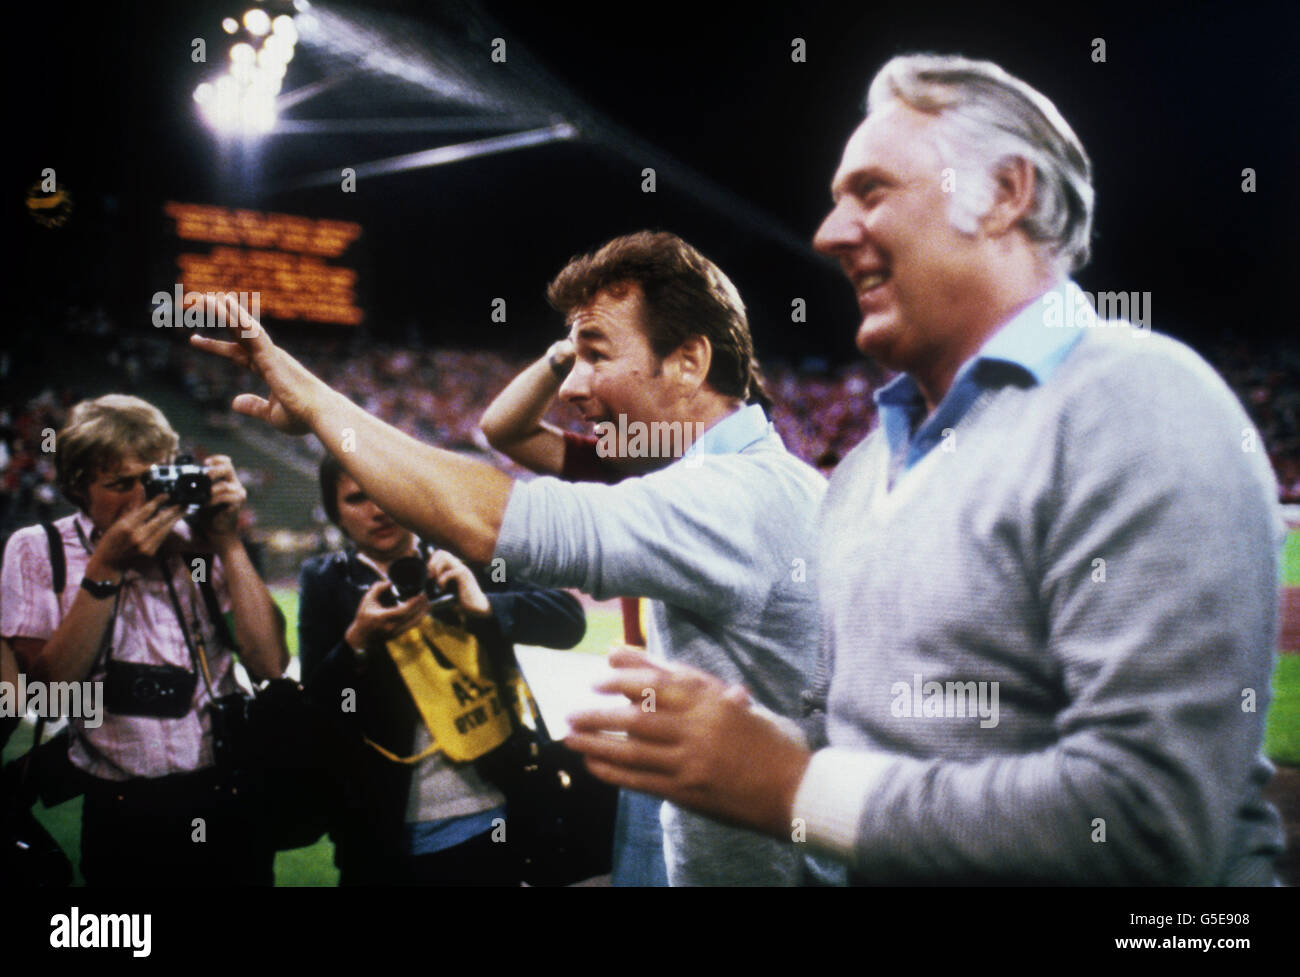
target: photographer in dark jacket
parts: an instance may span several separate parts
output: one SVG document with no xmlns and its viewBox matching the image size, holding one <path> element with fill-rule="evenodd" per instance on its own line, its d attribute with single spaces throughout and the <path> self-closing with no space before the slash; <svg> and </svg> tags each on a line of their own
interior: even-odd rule
<svg viewBox="0 0 1300 977">
<path fill-rule="evenodd" d="M 341 528 L 356 549 L 309 560 L 300 574 L 299 644 L 303 683 L 313 697 L 352 730 L 394 755 L 413 758 L 431 749 L 433 741 L 384 643 L 415 625 L 431 608 L 424 594 L 386 608 L 380 596 L 391 587 L 387 572 L 395 560 L 418 553 L 426 560 L 430 577 L 443 589 L 455 592 L 468 629 L 477 637 L 483 653 L 499 665 L 508 659 L 512 641 L 566 649 L 578 643 L 585 632 L 585 616 L 577 600 L 563 591 L 507 587 L 473 572 L 450 552 L 427 549 L 376 506 L 329 455 L 319 467 L 323 506 L 331 520 Z M 341 761 L 349 765 L 350 799 L 332 829 L 342 884 L 518 884 L 520 875 L 508 845 L 493 841 L 493 832 L 506 816 L 504 795 L 470 763 L 455 763 L 436 751 L 412 764 L 399 763 L 367 745 Z"/>
</svg>

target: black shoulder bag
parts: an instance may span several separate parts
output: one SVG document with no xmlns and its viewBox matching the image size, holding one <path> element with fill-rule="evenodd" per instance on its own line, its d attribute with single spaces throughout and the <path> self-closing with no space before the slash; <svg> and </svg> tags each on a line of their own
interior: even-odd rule
<svg viewBox="0 0 1300 977">
<path fill-rule="evenodd" d="M 69 736 L 66 728 L 45 744 L 40 743 L 47 720 L 42 716 L 36 721 L 32 748 L 21 758 L 8 765 L 0 776 L 4 789 L 0 812 L 0 878 L 19 885 L 42 887 L 64 887 L 72 884 L 73 872 L 71 862 L 56 841 L 32 813 L 31 808 L 39 794 L 50 805 L 69 799 L 80 791 L 64 792 L 63 787 L 75 782 L 67 756 Z M 53 588 L 58 604 L 66 584 L 66 564 L 62 541 L 52 523 L 42 522 L 49 543 Z"/>
<path fill-rule="evenodd" d="M 618 789 L 590 774 L 581 755 L 551 738 L 537 706 L 523 683 L 515 684 L 516 698 L 526 696 L 527 702 L 515 701 L 508 710 L 515 730 L 509 739 L 494 751 L 476 762 L 481 773 L 507 794 L 507 841 L 519 854 L 522 879 L 532 886 L 563 886 L 611 872 Z M 506 664 L 520 672 L 510 645 Z M 531 727 L 520 718 L 524 708 L 531 714 Z M 490 656 L 492 667 L 501 672 L 496 656 Z"/>
<path fill-rule="evenodd" d="M 279 851 L 311 846 L 325 834 L 339 805 L 342 787 L 337 778 L 335 759 L 341 754 L 338 730 L 320 708 L 309 700 L 300 684 L 289 678 L 270 679 L 250 693 L 241 690 L 218 698 L 213 692 L 201 636 L 196 629 L 197 650 L 191 642 L 171 579 L 164 566 L 163 570 L 172 603 L 211 699 L 210 712 L 215 760 L 242 800 L 248 815 L 264 828 L 268 845 Z M 205 577 L 197 583 L 218 640 L 229 650 L 236 647 L 210 581 Z"/>
</svg>

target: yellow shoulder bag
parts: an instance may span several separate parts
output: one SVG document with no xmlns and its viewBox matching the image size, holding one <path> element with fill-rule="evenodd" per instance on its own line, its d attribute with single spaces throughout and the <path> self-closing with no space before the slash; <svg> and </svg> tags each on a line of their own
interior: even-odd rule
<svg viewBox="0 0 1300 977">
<path fill-rule="evenodd" d="M 477 638 L 468 631 L 428 615 L 408 631 L 388 641 L 386 647 L 410 693 L 434 742 L 428 749 L 409 757 L 400 757 L 368 739 L 368 743 L 389 760 L 411 765 L 440 750 L 450 761 L 465 762 L 479 758 L 505 741 L 513 731 L 508 703 L 484 666 Z"/>
</svg>

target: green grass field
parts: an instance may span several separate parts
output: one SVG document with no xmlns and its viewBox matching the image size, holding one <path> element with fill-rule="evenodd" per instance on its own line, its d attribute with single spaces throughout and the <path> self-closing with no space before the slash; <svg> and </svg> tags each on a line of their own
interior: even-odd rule
<svg viewBox="0 0 1300 977">
<path fill-rule="evenodd" d="M 1272 678 L 1272 699 L 1267 719 L 1264 752 L 1276 762 L 1300 767 L 1300 654 L 1288 654 L 1280 656 Z"/>
<path fill-rule="evenodd" d="M 1272 699 L 1267 719 L 1264 752 L 1276 762 L 1300 767 L 1300 654 L 1282 654 L 1272 676 Z M 1282 580 L 1283 586 L 1300 586 L 1300 531 L 1294 531 L 1287 534 L 1283 555 Z"/>
<path fill-rule="evenodd" d="M 1284 547 L 1282 573 L 1282 582 L 1284 586 L 1300 586 L 1300 531 L 1291 531 L 1286 537 Z"/>
<path fill-rule="evenodd" d="M 1273 699 L 1267 719 L 1265 753 L 1277 762 L 1300 766 L 1300 654 L 1281 655 L 1272 680 Z M 277 854 L 275 870 L 277 885 L 336 885 L 339 875 L 333 864 L 333 846 L 326 837 L 313 846 Z M 71 858 L 75 867 L 79 861 L 79 831 L 82 801 L 78 798 L 49 810 L 38 804 L 33 811 Z M 616 603 L 589 609 L 587 635 L 575 652 L 603 655 L 622 638 L 622 626 Z M 291 654 L 297 655 L 298 594 L 291 588 L 273 588 L 274 597 L 284 612 L 289 626 L 288 638 Z M 1284 556 L 1283 584 L 1300 587 L 1300 531 L 1288 534 Z M 15 734 L 5 750 L 4 760 L 21 755 L 30 747 L 32 728 L 25 723 Z M 76 882 L 82 881 L 78 870 Z"/>
</svg>

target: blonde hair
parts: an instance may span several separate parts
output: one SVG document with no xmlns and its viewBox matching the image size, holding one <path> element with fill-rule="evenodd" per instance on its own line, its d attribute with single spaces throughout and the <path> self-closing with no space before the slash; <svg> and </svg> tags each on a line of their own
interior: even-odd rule
<svg viewBox="0 0 1300 977">
<path fill-rule="evenodd" d="M 86 492 L 92 478 L 100 472 L 111 469 L 129 453 L 133 453 L 142 460 L 164 462 L 170 460 L 179 445 L 178 436 L 160 410 L 142 399 L 130 395 L 110 394 L 78 403 L 71 409 L 67 422 L 56 438 L 55 465 L 60 490 L 69 501 L 84 510 L 87 503 Z"/>
</svg>

